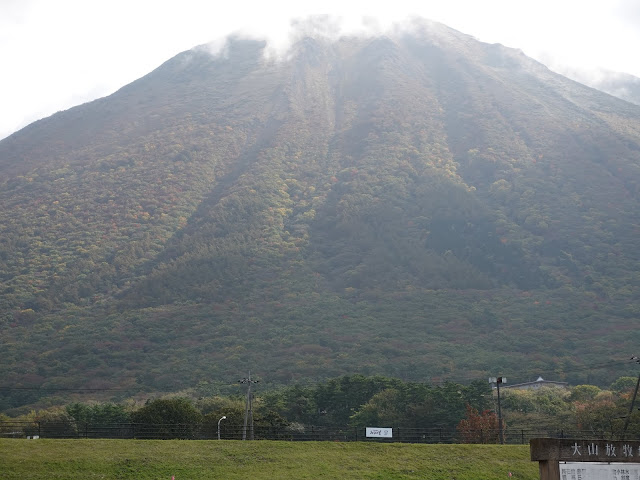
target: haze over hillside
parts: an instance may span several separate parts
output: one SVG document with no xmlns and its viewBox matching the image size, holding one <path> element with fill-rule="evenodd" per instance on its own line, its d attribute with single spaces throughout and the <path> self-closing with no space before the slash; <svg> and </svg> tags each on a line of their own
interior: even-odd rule
<svg viewBox="0 0 640 480">
<path fill-rule="evenodd" d="M 619 98 L 640 106 L 640 78 L 628 74 L 601 69 L 594 71 L 573 68 L 557 67 L 558 72 L 574 80 Z"/>
<path fill-rule="evenodd" d="M 111 388 L 173 391 L 203 382 L 226 381 L 249 369 L 274 383 L 314 380 L 346 373 L 382 374 L 413 380 L 470 380 L 498 372 L 523 379 L 539 375 L 574 382 L 606 382 L 610 371 L 593 367 L 632 354 L 640 336 L 633 325 L 639 312 L 640 108 L 559 76 L 516 50 L 480 42 L 440 24 L 423 21 L 409 31 L 381 37 L 301 38 L 282 59 L 264 56 L 265 42 L 232 37 L 218 56 L 203 47 L 184 52 L 115 94 L 38 121 L 0 142 L 0 328 L 3 384 L 14 388 Z M 42 390 L 2 390 L 4 408 L 35 400 Z"/>
</svg>

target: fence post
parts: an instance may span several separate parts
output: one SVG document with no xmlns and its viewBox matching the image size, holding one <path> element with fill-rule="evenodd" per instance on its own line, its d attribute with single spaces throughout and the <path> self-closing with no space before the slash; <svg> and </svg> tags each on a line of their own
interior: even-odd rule
<svg viewBox="0 0 640 480">
<path fill-rule="evenodd" d="M 355 440 L 357 443 L 358 439 L 358 427 L 356 427 L 358 426 L 354 427 L 355 435 Z"/>
<path fill-rule="evenodd" d="M 41 429 L 41 423 L 40 421 L 36 422 L 38 423 L 38 436 L 40 437 L 42 436 Z"/>
</svg>

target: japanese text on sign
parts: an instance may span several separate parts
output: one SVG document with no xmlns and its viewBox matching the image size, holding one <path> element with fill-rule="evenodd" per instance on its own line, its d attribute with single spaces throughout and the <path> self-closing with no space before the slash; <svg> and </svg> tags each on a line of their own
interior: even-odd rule
<svg viewBox="0 0 640 480">
<path fill-rule="evenodd" d="M 366 437 L 390 438 L 392 438 L 392 428 L 384 428 L 370 427 L 366 427 Z"/>
<path fill-rule="evenodd" d="M 636 464 L 610 463 L 610 464 L 582 462 L 580 463 L 568 463 L 560 464 L 560 480 L 640 480 L 640 465 Z"/>
</svg>

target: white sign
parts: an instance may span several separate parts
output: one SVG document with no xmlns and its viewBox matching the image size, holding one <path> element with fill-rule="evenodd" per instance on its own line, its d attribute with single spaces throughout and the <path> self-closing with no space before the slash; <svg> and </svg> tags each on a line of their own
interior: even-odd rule
<svg viewBox="0 0 640 480">
<path fill-rule="evenodd" d="M 384 428 L 370 427 L 366 427 L 366 437 L 388 438 L 392 438 L 392 428 Z"/>
<path fill-rule="evenodd" d="M 578 463 L 560 463 L 560 480 L 640 480 L 640 464 L 632 463 L 601 463 L 582 462 Z"/>
</svg>

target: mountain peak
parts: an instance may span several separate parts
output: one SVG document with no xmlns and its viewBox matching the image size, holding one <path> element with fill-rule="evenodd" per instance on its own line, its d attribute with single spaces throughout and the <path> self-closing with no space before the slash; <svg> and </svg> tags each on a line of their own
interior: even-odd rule
<svg viewBox="0 0 640 480">
<path fill-rule="evenodd" d="M 435 22 L 415 21 L 407 29 L 366 36 L 300 35 L 286 55 L 269 58 L 265 41 L 232 36 L 219 49 L 203 46 L 184 52 L 110 96 L 51 116 L 0 142 L 0 280 L 2 377 L 19 386 L 37 377 L 39 385 L 77 385 L 100 378 L 101 385 L 172 390 L 251 366 L 283 384 L 295 375 L 316 378 L 354 372 L 391 375 L 417 380 L 507 369 L 526 375 L 527 364 L 542 372 L 569 364 L 566 374 L 578 383 L 591 370 L 576 368 L 610 355 L 610 343 L 622 350 L 638 343 L 628 325 L 637 307 L 640 264 L 637 246 L 640 204 L 640 108 L 557 75 L 514 49 L 486 44 Z"/>
</svg>

